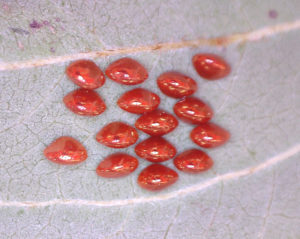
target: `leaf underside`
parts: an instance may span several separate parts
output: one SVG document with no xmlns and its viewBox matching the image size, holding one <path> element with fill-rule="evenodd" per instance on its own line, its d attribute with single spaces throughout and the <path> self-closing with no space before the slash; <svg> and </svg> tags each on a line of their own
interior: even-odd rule
<svg viewBox="0 0 300 239">
<path fill-rule="evenodd" d="M 0 161 L 0 238 L 179 238 L 250 238 L 300 238 L 300 185 L 299 146 L 300 126 L 300 82 L 299 78 L 300 46 L 299 22 L 300 2 L 296 0 L 282 2 L 274 0 L 266 1 L 165 1 L 36 1 L 9 1 L 0 3 Z M 95 168 L 104 156 L 117 151 L 102 146 L 95 141 L 95 135 L 102 126 L 114 120 L 120 119 L 133 125 L 137 117 L 119 109 L 116 104 L 118 97 L 124 92 L 135 87 L 119 85 L 107 79 L 106 84 L 96 91 L 106 100 L 107 110 L 101 116 L 88 118 L 75 115 L 65 108 L 62 101 L 64 95 L 76 88 L 65 76 L 64 68 L 81 53 L 98 52 L 123 48 L 135 50 L 94 58 L 95 62 L 104 70 L 110 62 L 124 56 L 129 56 L 138 60 L 149 70 L 149 79 L 141 85 L 160 95 L 162 101 L 160 107 L 170 112 L 176 100 L 164 96 L 156 86 L 156 78 L 165 71 L 176 70 L 189 75 L 197 81 L 199 88 L 196 95 L 211 105 L 215 112 L 214 121 L 229 130 L 232 135 L 230 142 L 222 147 L 207 151 L 215 163 L 213 169 L 199 175 L 180 174 L 179 182 L 162 192 L 154 193 L 143 191 L 136 183 L 137 174 L 149 163 L 141 159 L 139 169 L 128 177 L 120 179 L 102 179 L 96 175 Z M 88 160 L 82 164 L 74 166 L 55 165 L 44 158 L 43 149 L 56 138 L 63 135 L 73 136 L 85 145 L 89 154 Z M 226 79 L 214 82 L 205 81 L 198 76 L 192 66 L 191 57 L 198 52 L 211 52 L 222 56 L 231 64 L 232 72 Z M 175 49 L 143 50 L 143 46 L 159 46 L 163 43 L 184 42 L 201 38 L 208 39 L 258 31 L 261 27 L 266 29 L 267 37 L 250 37 L 229 43 L 209 44 L 199 42 L 198 46 L 190 47 L 183 44 Z M 179 128 L 166 136 L 180 151 L 196 146 L 189 140 L 190 125 L 180 122 Z M 48 63 L 41 67 L 30 64 L 33 60 Z M 286 23 L 286 29 L 277 30 L 273 27 Z M 133 147 L 121 151 L 134 154 Z M 7 68 L 8 64 L 14 64 L 14 69 Z M 147 135 L 140 133 L 140 139 L 144 139 Z M 171 161 L 164 164 L 174 168 Z"/>
</svg>

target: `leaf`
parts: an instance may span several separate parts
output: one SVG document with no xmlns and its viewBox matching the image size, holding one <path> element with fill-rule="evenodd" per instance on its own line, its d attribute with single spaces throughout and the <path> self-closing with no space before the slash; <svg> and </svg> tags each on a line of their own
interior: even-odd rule
<svg viewBox="0 0 300 239">
<path fill-rule="evenodd" d="M 299 238 L 300 192 L 299 178 L 300 92 L 299 70 L 300 52 L 299 16 L 300 8 L 299 1 L 233 1 L 227 2 L 205 1 L 75 1 L 31 1 L 1 2 L 0 40 L 1 44 L 0 67 L 0 154 L 0 232 L 1 238 L 197 238 Z M 120 86 L 108 79 L 104 87 L 97 90 L 106 101 L 109 109 L 102 115 L 94 118 L 80 117 L 66 110 L 62 102 L 63 95 L 76 88 L 66 77 L 63 71 L 70 61 L 81 58 L 93 58 L 103 70 L 110 62 L 126 55 L 139 60 L 149 69 L 150 77 L 143 85 L 161 96 L 162 102 L 161 107 L 170 111 L 175 100 L 165 97 L 156 87 L 156 77 L 166 70 L 182 71 L 197 80 L 199 87 L 197 95 L 211 104 L 215 111 L 214 121 L 231 131 L 232 140 L 225 146 L 208 152 L 215 161 L 214 169 L 199 175 L 189 175 L 181 173 L 177 184 L 159 193 L 145 192 L 136 185 L 136 176 L 148 164 L 142 160 L 139 168 L 132 176 L 118 180 L 105 180 L 96 176 L 95 169 L 100 160 L 113 150 L 101 146 L 94 139 L 96 132 L 107 122 L 121 119 L 132 124 L 137 117 L 120 110 L 115 103 L 120 94 L 133 87 Z M 71 135 L 83 142 L 89 153 L 89 158 L 85 163 L 75 166 L 65 167 L 53 164 L 44 158 L 42 151 L 51 141 L 61 135 Z M 213 52 L 226 58 L 232 67 L 232 74 L 226 79 L 215 82 L 205 81 L 196 74 L 191 64 L 192 55 L 199 52 Z M 190 126 L 180 122 L 180 127 L 166 137 L 177 146 L 178 151 L 195 146 L 189 139 Z M 269 11 L 277 13 L 277 18 L 269 17 Z M 133 154 L 133 148 L 124 150 Z M 166 162 L 171 168 L 173 162 Z"/>
</svg>

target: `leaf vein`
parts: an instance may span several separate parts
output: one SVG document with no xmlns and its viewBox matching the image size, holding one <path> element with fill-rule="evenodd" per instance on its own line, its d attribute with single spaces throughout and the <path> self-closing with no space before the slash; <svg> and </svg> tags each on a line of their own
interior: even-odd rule
<svg viewBox="0 0 300 239">
<path fill-rule="evenodd" d="M 45 66 L 55 64 L 63 63 L 80 59 L 85 58 L 96 58 L 114 55 L 127 54 L 142 52 L 175 50 L 176 49 L 188 48 L 204 46 L 226 46 L 231 44 L 252 41 L 258 41 L 267 37 L 270 37 L 280 33 L 283 33 L 295 30 L 300 29 L 300 19 L 292 22 L 288 22 L 266 27 L 249 32 L 232 34 L 233 35 L 222 36 L 214 38 L 200 38 L 192 40 L 185 40 L 178 42 L 167 42 L 150 45 L 131 47 L 120 48 L 114 49 L 106 49 L 98 51 L 85 52 L 67 55 L 50 57 L 50 58 L 27 60 L 28 61 L 5 62 L 0 62 L 0 71 L 9 71 L 21 69 Z"/>
<path fill-rule="evenodd" d="M 158 201 L 163 201 L 181 196 L 185 196 L 189 194 L 194 193 L 215 185 L 219 183 L 240 178 L 241 177 L 245 177 L 264 170 L 283 161 L 288 160 L 291 156 L 295 155 L 300 152 L 300 143 L 273 157 L 269 159 L 258 165 L 253 167 L 249 167 L 238 171 L 232 172 L 217 176 L 204 182 L 199 183 L 173 192 L 150 197 L 141 197 L 129 199 L 114 200 L 108 201 L 85 200 L 81 199 L 55 199 L 47 201 L 0 201 L 0 207 L 45 207 L 55 205 L 82 206 L 108 207 L 121 206 L 131 205 L 145 203 L 150 203 Z"/>
</svg>

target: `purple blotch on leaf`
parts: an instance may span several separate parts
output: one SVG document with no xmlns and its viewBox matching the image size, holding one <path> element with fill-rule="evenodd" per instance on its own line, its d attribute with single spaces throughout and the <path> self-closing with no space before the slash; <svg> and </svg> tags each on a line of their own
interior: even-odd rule
<svg viewBox="0 0 300 239">
<path fill-rule="evenodd" d="M 51 23 L 49 21 L 45 20 L 43 21 L 43 25 L 47 26 Z"/>
<path fill-rule="evenodd" d="M 275 10 L 270 10 L 268 14 L 270 18 L 275 19 L 277 18 L 278 14 L 279 13 Z"/>
<path fill-rule="evenodd" d="M 43 25 L 39 23 L 35 20 L 33 20 L 31 24 L 30 22 L 30 27 L 36 29 L 38 29 L 42 27 Z"/>
</svg>

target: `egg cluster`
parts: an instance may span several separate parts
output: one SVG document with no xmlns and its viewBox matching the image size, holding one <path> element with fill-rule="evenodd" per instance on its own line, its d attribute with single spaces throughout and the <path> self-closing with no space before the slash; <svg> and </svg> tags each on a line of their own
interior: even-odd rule
<svg viewBox="0 0 300 239">
<path fill-rule="evenodd" d="M 189 135 L 192 141 L 199 146 L 205 148 L 217 147 L 227 142 L 230 136 L 229 132 L 216 124 L 210 122 L 213 116 L 213 111 L 209 105 L 197 97 L 191 96 L 197 91 L 197 84 L 195 80 L 188 76 L 179 72 L 171 71 L 161 74 L 157 79 L 157 86 L 166 95 L 180 100 L 173 106 L 173 112 L 177 117 L 166 111 L 159 108 L 161 97 L 147 89 L 137 88 L 130 90 L 121 95 L 117 102 L 120 108 L 130 113 L 140 115 L 133 126 L 121 121 L 110 122 L 101 129 L 96 135 L 96 140 L 104 146 L 114 148 L 126 148 L 136 143 L 139 137 L 137 129 L 149 135 L 147 139 L 140 142 L 135 146 L 135 154 L 140 157 L 153 163 L 141 171 L 136 182 L 143 188 L 149 190 L 160 190 L 176 182 L 179 176 L 177 172 L 159 163 L 175 158 L 173 162 L 178 170 L 188 173 L 197 173 L 207 170 L 212 167 L 213 161 L 208 154 L 197 148 L 188 149 L 178 154 L 176 148 L 162 136 L 174 130 L 178 125 L 178 119 L 196 125 Z M 75 114 L 92 117 L 102 114 L 106 109 L 105 101 L 95 90 L 105 84 L 105 76 L 101 69 L 91 60 L 78 60 L 70 64 L 66 70 L 67 77 L 80 87 L 66 95 L 63 99 L 65 106 Z M 63 136 L 58 138 L 44 150 L 45 157 L 53 162 L 66 165 L 80 163 L 86 160 L 88 155 L 84 146 L 74 138 L 67 136 Z M 126 57 L 111 63 L 105 71 L 106 76 L 117 83 L 125 85 L 137 85 L 145 81 L 148 77 L 148 70 L 136 60 Z M 107 156 L 99 164 L 96 171 L 99 176 L 109 178 L 123 177 L 133 172 L 139 165 L 138 159 L 131 155 L 119 152 Z M 196 54 L 192 60 L 195 69 L 202 78 L 209 80 L 216 80 L 227 76 L 230 72 L 230 66 L 219 56 L 211 54 Z"/>
</svg>

